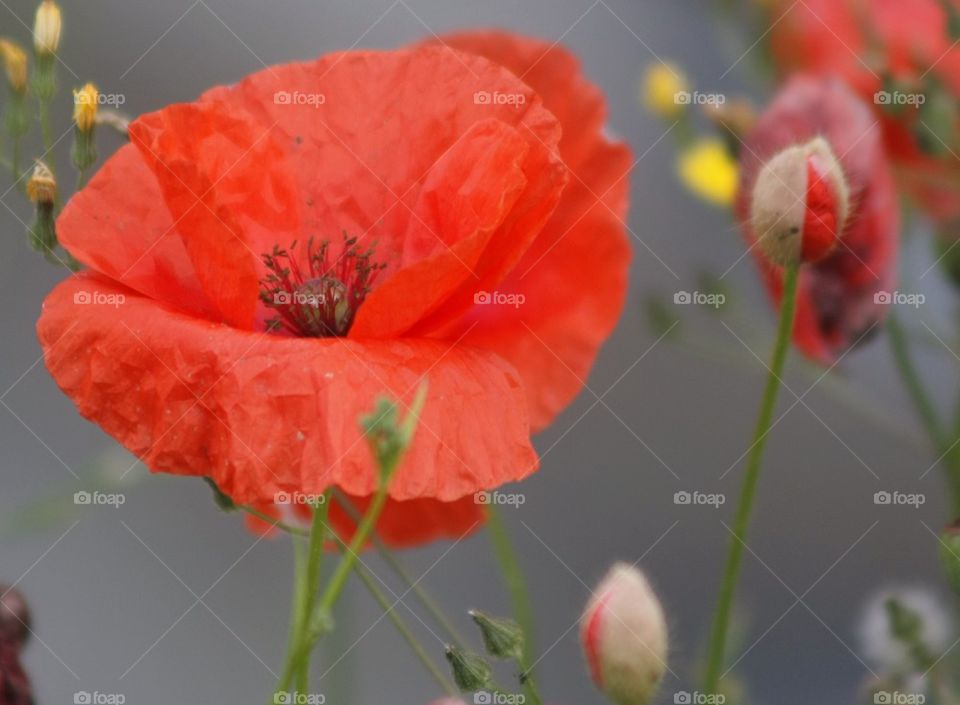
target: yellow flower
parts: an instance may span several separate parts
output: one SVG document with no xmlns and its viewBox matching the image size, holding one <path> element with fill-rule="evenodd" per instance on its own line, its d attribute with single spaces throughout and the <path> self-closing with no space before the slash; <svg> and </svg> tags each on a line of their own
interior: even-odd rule
<svg viewBox="0 0 960 705">
<path fill-rule="evenodd" d="M 12 89 L 18 93 L 24 92 L 27 84 L 27 56 L 23 49 L 15 43 L 7 39 L 0 39 L 0 56 L 3 60 L 8 82 Z"/>
<path fill-rule="evenodd" d="M 27 195 L 31 202 L 38 203 L 51 203 L 55 201 L 57 192 L 57 186 L 55 178 L 49 167 L 43 162 L 38 160 L 35 165 L 33 172 L 27 184 Z"/>
<path fill-rule="evenodd" d="M 98 106 L 98 91 L 96 87 L 93 83 L 87 83 L 81 89 L 73 91 L 74 101 L 74 106 L 73 119 L 78 128 L 82 132 L 89 132 L 94 126 L 97 114 Z"/>
<path fill-rule="evenodd" d="M 695 194 L 711 203 L 722 206 L 732 205 L 737 190 L 739 175 L 738 165 L 722 141 L 716 138 L 704 138 L 695 142 L 681 153 L 678 162 L 678 173 L 682 182 Z"/>
<path fill-rule="evenodd" d="M 40 55 L 54 55 L 59 47 L 62 25 L 61 11 L 55 0 L 42 0 L 36 12 L 34 27 L 34 45 L 36 52 Z"/>
<path fill-rule="evenodd" d="M 643 102 L 650 111 L 661 118 L 670 119 L 677 117 L 685 108 L 688 101 L 683 101 L 683 94 L 688 93 L 688 84 L 685 76 L 681 70 L 669 63 L 660 62 L 650 66 L 645 73 L 643 84 Z"/>
</svg>

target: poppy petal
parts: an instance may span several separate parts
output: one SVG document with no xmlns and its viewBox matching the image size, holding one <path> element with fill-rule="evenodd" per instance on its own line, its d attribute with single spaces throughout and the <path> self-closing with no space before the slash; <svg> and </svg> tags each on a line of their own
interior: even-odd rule
<svg viewBox="0 0 960 705">
<path fill-rule="evenodd" d="M 140 293 L 197 315 L 209 318 L 217 315 L 196 277 L 192 263 L 164 201 L 156 180 L 135 146 L 128 144 L 120 148 L 97 172 L 86 186 L 69 200 L 57 222 L 58 240 L 79 261 Z"/>
<path fill-rule="evenodd" d="M 375 246 L 377 259 L 389 266 L 358 316 L 356 337 L 388 337 L 410 332 L 416 322 L 431 314 L 439 321 L 441 307 L 444 320 L 470 307 L 474 291 L 494 284 L 524 252 L 555 206 L 565 182 L 564 170 L 554 153 L 561 136 L 560 125 L 531 87 L 494 62 L 445 47 L 422 47 L 392 52 L 349 52 L 325 56 L 314 62 L 286 64 L 255 73 L 234 86 L 212 89 L 201 100 L 230 106 L 274 127 L 293 171 L 298 175 L 305 208 L 304 228 L 312 233 L 347 233 Z M 527 143 L 523 169 L 528 187 L 477 256 L 451 256 L 449 249 L 475 232 L 456 219 L 453 232 L 439 232 L 433 226 L 445 223 L 417 210 L 431 204 L 419 198 L 435 167 L 440 177 L 465 175 L 446 171 L 466 166 L 460 160 L 476 148 L 477 122 L 496 121 L 510 127 Z M 486 178 L 466 185 L 476 193 L 505 186 L 478 168 L 472 175 Z M 436 257 L 436 267 L 422 264 L 393 287 L 387 284 L 398 271 Z M 397 291 L 415 290 L 403 317 L 396 316 Z M 411 263 L 411 255 L 424 253 L 426 234 L 434 235 L 434 254 Z M 453 213 L 478 202 L 457 194 L 465 203 L 454 207 Z M 419 335 L 438 325 L 434 323 L 417 327 Z M 483 96 L 507 96 L 504 103 Z M 450 288 L 457 278 L 462 286 Z"/>
<path fill-rule="evenodd" d="M 141 117 L 130 126 L 130 136 L 154 174 L 205 292 L 218 308 L 224 320 L 240 328 L 252 328 L 259 292 L 258 257 L 285 235 L 292 241 L 301 230 L 298 193 L 279 149 L 269 136 L 273 127 L 254 124 L 213 103 L 179 104 Z"/>
<path fill-rule="evenodd" d="M 49 372 L 83 415 L 97 423 L 155 471 L 211 477 L 224 492 L 240 503 L 272 501 L 277 492 L 300 491 L 317 495 L 333 484 L 360 498 L 374 493 L 378 479 L 357 421 L 385 394 L 408 403 L 423 379 L 428 379 L 429 392 L 418 432 L 405 461 L 391 483 L 391 497 L 402 501 L 426 497 L 450 501 L 524 477 L 536 469 L 538 459 L 529 441 L 529 424 L 523 387 L 516 372 L 495 354 L 447 342 L 415 339 L 362 342 L 339 339 L 284 338 L 240 330 L 186 316 L 96 275 L 72 276 L 48 296 L 37 328 Z"/>
<path fill-rule="evenodd" d="M 388 499 L 382 511 L 376 527 L 377 536 L 391 547 L 409 547 L 440 539 L 456 540 L 464 537 L 480 527 L 485 517 L 484 506 L 474 495 L 450 502 L 445 502 L 429 498 L 402 501 Z M 310 511 L 307 505 L 280 505 L 268 503 L 261 503 L 253 506 L 259 513 L 278 521 L 306 528 L 310 522 Z M 342 541 L 349 541 L 357 525 L 337 501 L 330 503 L 329 525 Z M 258 516 L 248 515 L 245 521 L 252 532 L 269 535 L 276 533 L 274 525 Z M 348 497 L 356 512 L 363 513 L 369 504 L 369 498 Z"/>
<path fill-rule="evenodd" d="M 495 31 L 444 36 L 441 41 L 499 62 L 529 83 L 544 100 L 544 105 L 560 118 L 564 129 L 560 153 L 571 175 L 561 202 L 530 249 L 498 288 L 498 293 L 524 298 L 519 306 L 477 305 L 457 325 L 465 343 L 496 350 L 520 372 L 527 390 L 534 429 L 542 429 L 581 391 L 599 348 L 615 326 L 624 305 L 631 254 L 625 224 L 632 156 L 628 147 L 602 136 L 607 107 L 598 88 L 583 76 L 576 58 L 562 47 L 539 40 Z"/>
</svg>

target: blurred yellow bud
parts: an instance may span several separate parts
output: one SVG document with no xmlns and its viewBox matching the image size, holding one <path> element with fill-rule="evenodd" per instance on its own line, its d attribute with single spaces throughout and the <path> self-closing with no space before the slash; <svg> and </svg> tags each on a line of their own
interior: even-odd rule
<svg viewBox="0 0 960 705">
<path fill-rule="evenodd" d="M 43 162 L 38 160 L 35 165 L 33 172 L 27 184 L 27 194 L 29 199 L 35 203 L 52 203 L 56 200 L 57 190 L 57 185 L 55 177 L 49 167 Z"/>
<path fill-rule="evenodd" d="M 696 195 L 713 204 L 723 206 L 731 205 L 735 197 L 738 185 L 739 175 L 738 166 L 722 140 L 715 138 L 704 138 L 695 142 L 681 153 L 678 162 L 678 174 L 685 186 Z"/>
<path fill-rule="evenodd" d="M 35 51 L 40 55 L 51 55 L 56 53 L 59 47 L 61 35 L 62 24 L 61 9 L 54 0 L 42 0 L 35 15 L 34 32 L 34 43 Z"/>
<path fill-rule="evenodd" d="M 27 83 L 27 56 L 24 50 L 16 43 L 7 39 L 0 39 L 0 52 L 10 87 L 18 93 L 24 93 Z"/>
<path fill-rule="evenodd" d="M 688 84 L 684 73 L 671 63 L 660 62 L 650 66 L 646 71 L 643 84 L 643 100 L 646 107 L 653 113 L 661 118 L 672 119 L 680 115 L 685 108 L 689 101 L 682 100 L 682 95 L 688 91 Z"/>
<path fill-rule="evenodd" d="M 77 127 L 80 131 L 85 133 L 90 131 L 94 126 L 97 117 L 99 92 L 94 84 L 88 82 L 81 89 L 73 91 L 74 103 L 73 119 Z"/>
</svg>

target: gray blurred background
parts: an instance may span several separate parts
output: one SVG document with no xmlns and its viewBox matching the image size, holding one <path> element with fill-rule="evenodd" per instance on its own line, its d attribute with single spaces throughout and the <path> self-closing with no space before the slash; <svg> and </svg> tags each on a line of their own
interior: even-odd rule
<svg viewBox="0 0 960 705">
<path fill-rule="evenodd" d="M 131 115 L 192 98 L 210 85 L 230 82 L 268 64 L 350 47 L 392 47 L 461 27 L 500 26 L 562 42 L 575 51 L 610 99 L 610 129 L 628 140 L 641 159 L 632 176 L 631 229 L 662 261 L 637 240 L 629 301 L 618 330 L 603 350 L 584 393 L 536 443 L 544 455 L 543 470 L 521 488 L 527 503 L 504 513 L 528 574 L 536 605 L 539 680 L 549 702 L 564 705 L 603 702 L 586 675 L 573 625 L 593 585 L 614 560 L 641 561 L 668 608 L 673 650 L 661 700 L 697 686 L 692 676 L 708 628 L 735 498 L 765 370 L 736 337 L 767 358 L 774 322 L 749 258 L 739 262 L 725 279 L 733 298 L 725 325 L 696 307 L 670 307 L 707 355 L 656 337 L 641 315 L 644 296 L 696 289 L 700 271 L 725 272 L 742 256 L 744 248 L 727 215 L 685 194 L 673 174 L 674 145 L 663 124 L 637 108 L 637 78 L 656 55 L 680 63 L 701 90 L 764 97 L 769 89 L 751 73 L 749 55 L 721 81 L 720 77 L 757 38 L 758 31 L 719 22 L 704 2 L 619 0 L 395 0 L 294 1 L 214 0 L 67 0 L 60 78 L 67 87 L 94 79 L 104 93 L 121 93 Z M 34 609 L 36 635 L 25 654 L 40 705 L 71 703 L 77 690 L 123 693 L 128 703 L 265 703 L 284 655 L 292 555 L 286 539 L 256 541 L 238 517 L 219 513 L 201 481 L 155 475 L 128 489 L 123 507 L 85 507 L 48 529 L 0 538 L 0 582 L 17 582 Z M 935 459 L 916 423 L 881 336 L 855 353 L 789 411 L 772 436 L 739 594 L 745 634 L 733 658 L 755 645 L 738 663 L 753 703 L 851 703 L 868 671 L 856 632 L 858 610 L 872 590 L 889 582 L 938 584 L 934 536 L 948 516 L 938 469 L 924 475 Z M 99 429 L 81 419 L 39 363 L 34 327 L 42 298 L 64 274 L 27 249 L 24 232 L 31 208 L 12 190 L 0 209 L 0 276 L 4 331 L 0 341 L 0 519 L 41 496 L 72 493 L 86 467 L 112 443 Z M 339 636 L 315 659 L 314 688 L 353 705 L 425 704 L 439 693 L 358 582 L 343 601 Z M 507 614 L 509 606 L 483 531 L 452 547 L 441 543 L 402 555 L 468 631 L 467 608 Z M 934 275 L 923 278 L 926 307 L 900 311 L 913 329 L 953 330 L 954 294 Z M 959 362 L 935 342 L 919 346 L 925 374 L 952 407 Z M 0 33 L 27 41 L 33 1 L 0 0 Z M 927 238 L 906 242 L 903 270 L 916 281 L 932 262 Z M 874 506 L 873 493 L 883 489 L 926 493 L 921 509 Z M 727 494 L 722 508 L 676 506 L 672 496 L 681 489 Z M 794 359 L 786 382 L 802 395 L 818 378 Z M 401 605 L 399 610 L 440 659 L 443 646 Z M 68 129 L 70 100 L 61 93 L 56 135 Z M 376 557 L 369 564 L 401 593 Z M 57 148 L 62 169 L 67 165 L 68 137 Z M 118 141 L 106 136 L 100 153 L 112 152 Z M 785 412 L 796 400 L 785 391 L 779 409 Z M 414 599 L 404 601 L 429 622 Z"/>
</svg>

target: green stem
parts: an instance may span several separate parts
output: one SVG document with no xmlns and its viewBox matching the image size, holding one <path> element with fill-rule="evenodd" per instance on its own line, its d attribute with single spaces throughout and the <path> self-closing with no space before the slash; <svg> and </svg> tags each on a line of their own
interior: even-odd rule
<svg viewBox="0 0 960 705">
<path fill-rule="evenodd" d="M 461 646 L 465 643 L 458 631 L 439 605 L 419 581 L 414 580 L 402 563 L 397 559 L 393 552 L 379 537 L 375 531 L 371 536 L 372 543 L 383 560 L 400 579 L 409 590 L 413 591 L 419 600 L 456 646 Z M 347 515 L 355 522 L 360 521 L 361 515 L 346 496 L 338 490 L 334 490 L 334 496 Z"/>
<path fill-rule="evenodd" d="M 408 644 L 436 682 L 448 694 L 454 697 L 459 695 L 457 688 L 444 674 L 431 659 L 426 650 L 396 611 L 383 592 L 379 589 L 366 569 L 359 565 L 354 564 L 355 573 L 395 627 L 400 635 Z M 342 552 L 344 552 L 343 542 L 339 543 Z"/>
<path fill-rule="evenodd" d="M 294 582 L 286 660 L 280 682 L 270 703 L 277 702 L 276 694 L 286 689 L 296 673 L 298 655 L 302 638 L 302 626 L 305 621 L 304 605 L 307 592 L 306 575 L 306 552 L 300 539 L 294 536 L 293 540 L 294 560 Z M 270 519 L 256 510 L 244 506 L 244 509 L 255 515 L 259 515 L 263 518 Z"/>
<path fill-rule="evenodd" d="M 314 508 L 306 568 L 306 592 L 304 596 L 304 601 L 301 626 L 301 639 L 306 639 L 309 617 L 313 611 L 315 597 L 318 593 L 323 556 L 327 532 L 327 519 L 329 511 L 329 492 L 323 495 L 322 503 Z M 299 693 L 309 693 L 309 661 L 301 665 L 297 678 L 297 688 Z"/>
<path fill-rule="evenodd" d="M 291 619 L 291 633 L 285 665 L 275 693 L 286 691 L 295 680 L 299 693 L 307 693 L 309 689 L 309 656 L 312 646 L 310 642 L 310 628 L 315 597 L 319 591 L 320 571 L 327 530 L 328 496 L 324 494 L 324 501 L 314 510 L 309 539 L 305 554 L 295 537 L 295 576 L 294 603 Z M 249 507 L 242 507 L 247 511 L 268 521 L 276 527 L 280 523 Z"/>
<path fill-rule="evenodd" d="M 492 504 L 486 505 L 488 528 L 495 554 L 499 562 L 504 581 L 510 597 L 515 619 L 523 632 L 524 638 L 523 650 L 520 661 L 522 683 L 529 702 L 533 705 L 540 705 L 541 701 L 533 677 L 534 627 L 533 612 L 529 592 L 520 563 L 498 509 Z"/>
<path fill-rule="evenodd" d="M 49 111 L 50 100 L 40 99 L 39 104 L 39 114 L 43 147 L 44 153 L 43 159 L 49 168 L 54 177 L 56 176 L 56 165 L 52 154 L 53 144 L 53 137 Z"/>
<path fill-rule="evenodd" d="M 933 401 L 927 393 L 919 373 L 912 359 L 906 334 L 896 315 L 891 311 L 886 322 L 894 359 L 903 382 L 914 404 L 923 426 L 935 449 L 941 456 L 946 468 L 947 479 L 952 495 L 954 514 L 960 516 L 960 457 L 953 446 L 954 442 L 942 423 Z"/>
<path fill-rule="evenodd" d="M 783 278 L 783 291 L 780 309 L 780 319 L 769 372 L 750 448 L 740 497 L 734 520 L 733 528 L 709 645 L 705 683 L 705 693 L 710 694 L 718 693 L 720 674 L 724 661 L 726 641 L 734 595 L 744 551 L 744 543 L 761 469 L 763 455 L 772 420 L 785 362 L 790 345 L 796 308 L 797 288 L 799 277 L 799 265 L 792 265 L 785 268 Z"/>
<path fill-rule="evenodd" d="M 275 692 L 287 691 L 294 676 L 308 667 L 310 655 L 317 641 L 332 628 L 332 609 L 343 590 L 356 561 L 356 557 L 366 544 L 387 499 L 388 482 L 384 481 L 380 485 L 365 513 L 331 579 L 319 600 L 315 602 L 310 613 L 305 616 L 296 652 L 288 656 L 289 670 L 285 669 Z M 316 534 L 311 531 L 311 554 Z"/>
<path fill-rule="evenodd" d="M 313 620 L 315 629 L 321 631 L 329 618 L 333 606 L 339 597 L 356 562 L 358 553 L 364 548 L 387 500 L 387 482 L 381 482 L 380 486 L 348 545 L 347 549 L 327 587 L 316 607 Z"/>
<path fill-rule="evenodd" d="M 305 537 L 309 537 L 309 532 L 299 527 L 287 524 L 264 513 L 249 505 L 237 505 L 239 509 L 263 521 L 268 524 L 273 528 L 279 529 L 289 534 L 296 536 Z"/>
</svg>

